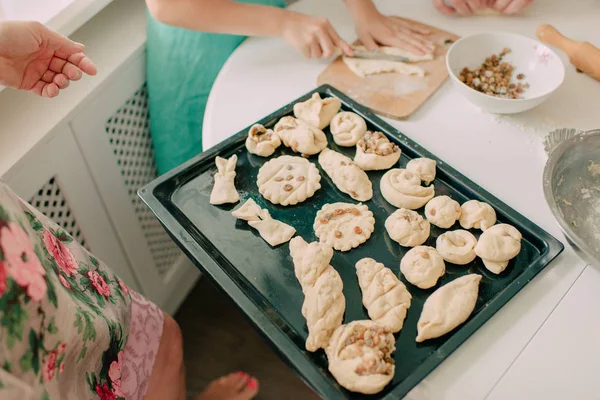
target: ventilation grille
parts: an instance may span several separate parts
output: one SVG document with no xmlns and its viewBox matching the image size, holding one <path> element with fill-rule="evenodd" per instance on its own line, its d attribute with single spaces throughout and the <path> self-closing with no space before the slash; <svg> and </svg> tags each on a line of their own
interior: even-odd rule
<svg viewBox="0 0 600 400">
<path fill-rule="evenodd" d="M 176 262 L 182 253 L 166 232 L 154 215 L 137 195 L 137 191 L 144 185 L 157 177 L 151 138 L 149 127 L 148 102 L 146 87 L 145 85 L 134 94 L 106 123 L 106 132 L 120 168 L 124 183 L 127 188 L 131 202 L 137 216 L 160 275 L 164 278 L 171 268 Z"/>
<path fill-rule="evenodd" d="M 29 201 L 30 204 L 61 227 L 84 247 L 89 251 L 91 251 L 71 210 L 64 195 L 62 193 L 59 185 L 54 176 L 43 186 L 39 190 Z"/>
</svg>

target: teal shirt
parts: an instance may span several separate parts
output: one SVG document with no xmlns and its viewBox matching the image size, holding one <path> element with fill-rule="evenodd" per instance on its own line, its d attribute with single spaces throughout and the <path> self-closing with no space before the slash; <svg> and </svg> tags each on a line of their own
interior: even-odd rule
<svg viewBox="0 0 600 400">
<path fill-rule="evenodd" d="M 149 100 L 150 125 L 158 173 L 163 174 L 202 152 L 202 126 L 208 97 L 216 76 L 231 53 L 246 38 L 242 36 L 204 33 L 170 26 L 160 23 L 149 15 L 147 26 L 147 80 Z M 285 0 L 245 0 L 242 2 L 285 7 Z"/>
</svg>

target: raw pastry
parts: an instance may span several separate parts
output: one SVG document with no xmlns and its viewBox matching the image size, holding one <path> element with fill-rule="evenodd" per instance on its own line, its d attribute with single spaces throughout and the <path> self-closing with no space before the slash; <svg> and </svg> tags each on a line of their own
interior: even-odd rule
<svg viewBox="0 0 600 400">
<path fill-rule="evenodd" d="M 416 286 L 422 289 L 428 289 L 436 285 L 439 278 L 445 274 L 445 264 L 443 259 L 435 248 L 427 246 L 418 246 L 408 251 L 401 260 L 400 269 L 407 281 Z"/>
<path fill-rule="evenodd" d="M 418 176 L 404 169 L 392 169 L 383 175 L 380 181 L 380 189 L 382 194 L 386 201 L 398 208 L 405 208 L 414 210 L 422 207 L 430 200 L 434 197 L 434 185 L 426 187 L 421 186 L 421 181 Z"/>
<path fill-rule="evenodd" d="M 399 161 L 401 152 L 400 148 L 389 140 L 382 132 L 373 132 L 367 131 L 363 137 L 358 141 L 356 153 L 354 161 L 361 168 L 366 171 L 371 170 L 384 170 L 390 168 Z"/>
<path fill-rule="evenodd" d="M 477 239 L 470 232 L 463 230 L 454 230 L 456 231 L 445 232 L 437 238 L 436 245 L 436 249 L 445 261 L 458 265 L 465 265 L 471 262 L 477 257 L 474 249 L 477 244 Z"/>
<path fill-rule="evenodd" d="M 234 181 L 236 174 L 235 169 L 237 161 L 237 155 L 233 154 L 228 160 L 217 156 L 215 161 L 218 171 L 214 176 L 214 180 L 215 180 L 212 192 L 210 198 L 210 204 L 217 205 L 229 203 L 234 203 L 239 201 L 239 195 L 235 187 Z"/>
<path fill-rule="evenodd" d="M 393 334 L 373 321 L 367 320 L 360 320 L 343 325 L 336 329 L 331 338 L 329 345 L 326 350 L 330 372 L 341 386 L 351 391 L 366 394 L 374 394 L 380 392 L 393 378 L 395 371 L 394 361 L 391 357 L 395 349 L 395 339 Z"/>
<path fill-rule="evenodd" d="M 240 208 L 232 212 L 233 216 L 238 219 L 246 220 L 250 226 L 257 230 L 263 239 L 270 245 L 274 247 L 283 243 L 287 242 L 292 238 L 296 231 L 293 227 L 282 222 L 272 218 L 268 210 L 260 208 L 253 199 L 248 199 Z"/>
<path fill-rule="evenodd" d="M 397 73 L 403 75 L 413 75 L 421 78 L 425 76 L 425 70 L 422 68 L 414 65 L 410 65 L 403 62 L 397 61 L 382 60 L 374 59 L 356 58 L 344 56 L 343 60 L 347 67 L 356 75 L 362 78 L 367 76 L 388 73 Z"/>
<path fill-rule="evenodd" d="M 521 245 L 522 235 L 517 229 L 510 225 L 506 224 L 500 224 L 489 228 L 480 236 L 479 241 L 475 249 L 476 254 L 482 259 L 486 268 L 496 274 L 501 273 L 507 266 L 509 261 L 518 255 L 521 249 Z"/>
<path fill-rule="evenodd" d="M 348 147 L 355 146 L 359 140 L 363 137 L 366 132 L 367 128 L 365 120 L 357 114 L 352 112 L 340 112 L 334 116 L 331 122 L 330 129 L 334 140 L 339 146 Z"/>
<path fill-rule="evenodd" d="M 329 263 L 333 252 L 327 253 L 321 246 L 309 245 L 300 237 L 296 237 L 290 243 L 290 252 L 294 262 L 295 271 L 297 276 L 302 276 L 304 280 L 300 281 L 305 298 L 302 308 L 302 314 L 306 320 L 309 333 L 305 345 L 307 350 L 313 352 L 321 348 L 326 348 L 333 333 L 342 323 L 345 306 L 345 298 L 343 294 L 343 283 L 338 273 Z M 315 255 L 303 254 L 310 251 L 315 251 Z M 309 283 L 314 277 L 314 284 Z"/>
<path fill-rule="evenodd" d="M 440 228 L 447 229 L 453 226 L 460 217 L 461 215 L 461 207 L 459 203 L 447 196 L 438 196 L 429 201 L 426 205 L 425 210 L 425 215 L 430 223 Z"/>
<path fill-rule="evenodd" d="M 250 153 L 258 155 L 258 156 L 267 157 L 273 154 L 276 149 L 281 145 L 281 141 L 278 135 L 271 129 L 266 129 L 262 124 L 255 124 L 250 129 L 248 133 L 248 137 L 245 143 L 247 149 Z"/>
<path fill-rule="evenodd" d="M 430 232 L 430 223 L 422 217 L 417 212 L 401 208 L 397 210 L 386 219 L 385 228 L 392 239 L 405 247 L 413 247 L 423 244 L 429 236 Z"/>
<path fill-rule="evenodd" d="M 312 287 L 324 270 L 328 268 L 330 262 L 333 256 L 333 247 L 319 242 L 313 242 L 309 244 L 300 237 L 296 237 L 290 243 L 290 253 L 293 259 L 295 273 L 296 277 L 303 289 L 306 287 Z"/>
<path fill-rule="evenodd" d="M 257 185 L 262 196 L 274 204 L 281 204 L 282 206 L 293 205 L 304 201 L 313 195 L 317 190 L 321 188 L 320 182 L 321 178 L 318 170 L 315 165 L 301 157 L 288 156 L 286 155 L 271 160 L 267 162 L 260 168 L 257 178 Z"/>
<path fill-rule="evenodd" d="M 383 54 L 387 55 L 391 55 L 400 57 L 404 57 L 408 59 L 407 62 L 414 62 L 429 61 L 434 59 L 434 55 L 430 53 L 431 54 L 425 54 L 419 55 L 399 48 L 386 46 L 380 46 L 376 49 Z M 359 51 L 368 51 L 364 46 L 357 45 L 359 46 L 353 46 L 354 50 Z M 429 47 L 433 50 L 435 49 L 435 45 Z"/>
<path fill-rule="evenodd" d="M 475 274 L 471 274 L 456 279 L 438 289 L 425 301 L 421 315 L 417 325 L 418 333 L 415 341 L 422 342 L 429 339 L 441 337 L 466 321 L 474 310 L 478 296 L 478 292 L 481 275 Z"/>
<path fill-rule="evenodd" d="M 356 263 L 356 271 L 359 283 L 362 293 L 362 302 L 368 312 L 369 317 L 376 322 L 393 333 L 399 332 L 402 328 L 407 312 L 410 307 L 412 297 L 405 286 L 390 269 L 370 258 L 363 258 Z"/>
<path fill-rule="evenodd" d="M 427 185 L 429 185 L 435 179 L 436 175 L 436 161 L 428 158 L 416 158 L 409 161 L 406 166 L 406 170 L 407 170 L 415 174 Z"/>
<path fill-rule="evenodd" d="M 305 155 L 312 155 L 317 154 L 327 146 L 327 139 L 325 135 L 321 130 L 307 124 L 290 116 L 284 117 L 275 125 L 274 130 L 279 136 L 282 142 L 286 147 L 290 147 L 293 151 Z"/>
<path fill-rule="evenodd" d="M 354 204 L 339 202 L 340 203 L 326 204 L 317 213 L 314 224 L 315 233 L 321 242 L 328 244 L 338 251 L 347 251 L 360 245 L 369 239 L 374 230 L 375 220 L 371 211 L 363 204 Z"/>
<path fill-rule="evenodd" d="M 496 222 L 496 212 L 489 204 L 475 200 L 471 200 L 464 203 L 461 207 L 460 225 L 465 229 L 472 229 L 470 228 L 480 229 L 483 231 L 493 226 Z"/>
<path fill-rule="evenodd" d="M 295 117 L 316 128 L 323 129 L 329 125 L 332 119 L 338 112 L 341 107 L 341 102 L 338 98 L 332 97 L 327 97 L 322 100 L 318 93 L 314 93 L 310 99 L 304 102 L 296 103 L 293 108 Z"/>
<path fill-rule="evenodd" d="M 318 158 L 319 163 L 323 169 L 328 175 L 339 190 L 351 196 L 354 200 L 361 201 L 366 201 L 371 199 L 373 194 L 371 181 L 369 179 L 367 174 L 361 169 L 349 158 L 342 154 L 326 148 L 320 154 Z"/>
</svg>

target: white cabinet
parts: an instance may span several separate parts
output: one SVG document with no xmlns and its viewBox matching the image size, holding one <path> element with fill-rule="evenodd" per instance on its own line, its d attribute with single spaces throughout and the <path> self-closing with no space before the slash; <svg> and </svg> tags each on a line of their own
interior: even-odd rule
<svg viewBox="0 0 600 400">
<path fill-rule="evenodd" d="M 79 111 L 70 124 L 112 223 L 118 235 L 127 257 L 145 295 L 168 311 L 176 309 L 198 279 L 199 272 L 173 242 L 153 214 L 137 196 L 137 190 L 156 176 L 151 138 L 149 133 L 148 104 L 145 86 L 145 55 L 141 54 L 128 62 L 113 76 L 105 89 Z"/>
<path fill-rule="evenodd" d="M 48 135 L 45 141 L 39 143 L 3 176 L 3 180 L 22 198 L 28 201 L 39 210 L 60 225 L 76 239 L 113 269 L 127 285 L 140 292 L 141 288 L 133 274 L 127 259 L 95 186 L 91 176 L 74 138 L 68 127 L 60 127 Z"/>
</svg>

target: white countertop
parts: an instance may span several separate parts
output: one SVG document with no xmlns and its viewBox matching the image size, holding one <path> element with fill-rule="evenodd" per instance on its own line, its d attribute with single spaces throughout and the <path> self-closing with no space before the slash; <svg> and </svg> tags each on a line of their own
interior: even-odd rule
<svg viewBox="0 0 600 400">
<path fill-rule="evenodd" d="M 553 399 L 597 397 L 600 381 L 591 378 L 598 369 L 600 348 L 594 340 L 600 330 L 600 318 L 594 317 L 600 304 L 600 274 L 591 267 L 586 267 L 567 245 L 564 253 L 549 266 L 415 389 L 409 397 L 415 399 Z M 553 127 L 600 128 L 598 108 L 600 83 L 576 71 L 559 51 L 567 68 L 565 83 L 553 97 L 535 110 L 514 117 L 497 117 L 481 112 L 456 93 L 448 82 L 406 121 L 385 120 L 561 240 L 562 236 L 544 200 L 542 190 L 542 173 L 546 159 L 542 145 L 543 136 Z M 329 61 L 306 61 L 292 48 L 277 38 L 252 38 L 243 43 L 230 58 L 220 73 L 211 92 L 205 116 L 203 142 L 205 150 L 234 134 L 315 87 L 317 77 Z M 600 47 L 600 8 L 596 0 L 580 0 L 566 4 L 563 0 L 538 0 L 522 17 L 496 17 L 448 18 L 436 13 L 429 0 L 377 0 L 381 12 L 419 20 L 460 35 L 492 30 L 507 30 L 533 37 L 539 23 L 550 23 L 574 39 L 586 40 Z M 341 35 L 350 42 L 355 39 L 351 18 L 341 1 L 303 0 L 291 7 L 298 11 L 327 16 Z"/>
</svg>

